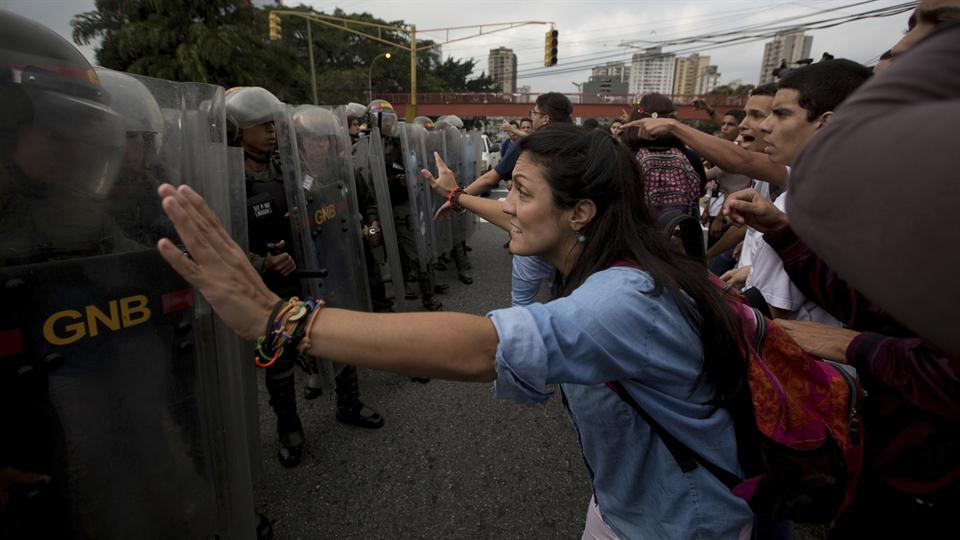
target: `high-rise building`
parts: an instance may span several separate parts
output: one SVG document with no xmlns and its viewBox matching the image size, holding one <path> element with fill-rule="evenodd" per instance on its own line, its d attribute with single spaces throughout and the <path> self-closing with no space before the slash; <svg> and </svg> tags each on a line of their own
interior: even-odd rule
<svg viewBox="0 0 960 540">
<path fill-rule="evenodd" d="M 630 77 L 631 65 L 625 62 L 609 62 L 602 65 L 593 67 L 591 71 L 590 80 L 597 79 L 608 79 L 613 81 L 617 81 L 625 83 L 629 83 Z"/>
<path fill-rule="evenodd" d="M 759 80 L 760 86 L 774 81 L 773 71 L 785 62 L 787 66 L 793 67 L 798 60 L 810 57 L 813 36 L 807 36 L 799 29 L 777 32 L 772 41 L 765 44 Z"/>
<path fill-rule="evenodd" d="M 701 95 L 709 93 L 715 89 L 718 85 L 721 74 L 720 74 L 716 65 L 708 65 L 701 71 L 699 75 L 695 92 L 696 95 Z"/>
<path fill-rule="evenodd" d="M 698 93 L 699 82 L 702 73 L 708 66 L 710 62 L 710 56 L 701 56 L 695 53 L 685 57 L 678 57 L 676 60 L 674 81 L 672 94 L 690 96 Z"/>
<path fill-rule="evenodd" d="M 497 83 L 503 93 L 515 93 L 517 86 L 517 58 L 512 49 L 504 47 L 490 50 L 488 58 L 488 71 L 491 78 Z"/>
<path fill-rule="evenodd" d="M 673 91 L 675 70 L 675 53 L 663 53 L 661 47 L 646 48 L 642 53 L 634 54 L 631 62 L 629 84 L 629 94 L 643 94 L 654 92 L 670 95 Z"/>
</svg>

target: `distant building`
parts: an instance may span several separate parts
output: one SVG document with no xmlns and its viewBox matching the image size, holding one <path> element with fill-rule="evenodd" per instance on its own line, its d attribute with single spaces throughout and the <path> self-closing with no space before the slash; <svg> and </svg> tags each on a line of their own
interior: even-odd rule
<svg viewBox="0 0 960 540">
<path fill-rule="evenodd" d="M 605 102 L 604 96 L 611 94 L 627 94 L 629 91 L 629 82 L 620 80 L 618 77 L 604 76 L 591 76 L 587 82 L 582 84 L 580 88 L 582 103 L 598 103 Z"/>
<path fill-rule="evenodd" d="M 531 87 L 528 85 L 525 85 L 517 87 L 516 92 L 516 93 L 523 94 L 530 94 L 531 92 Z"/>
<path fill-rule="evenodd" d="M 646 48 L 643 53 L 637 53 L 633 55 L 630 68 L 628 91 L 632 94 L 644 94 L 652 92 L 656 92 L 668 95 L 673 93 L 675 69 L 675 53 L 663 53 L 661 47 Z"/>
<path fill-rule="evenodd" d="M 604 78 L 629 84 L 631 69 L 631 65 L 625 62 L 609 62 L 602 65 L 593 67 L 591 71 L 590 79 L 599 78 Z"/>
<path fill-rule="evenodd" d="M 776 81 L 772 72 L 784 62 L 790 67 L 795 67 L 796 61 L 810 57 L 813 36 L 807 36 L 800 30 L 795 29 L 776 33 L 772 41 L 765 43 L 759 81 L 760 85 Z"/>
<path fill-rule="evenodd" d="M 744 85 L 742 79 L 734 79 L 724 84 L 724 86 L 727 86 L 734 89 Z"/>
<path fill-rule="evenodd" d="M 721 74 L 720 74 L 716 65 L 708 65 L 700 72 L 696 88 L 695 95 L 702 95 L 712 92 L 719 84 Z"/>
<path fill-rule="evenodd" d="M 701 74 L 708 66 L 710 62 L 710 56 L 701 56 L 695 53 L 685 57 L 679 57 L 676 59 L 673 89 L 672 93 L 676 95 L 690 96 L 698 93 L 698 88 Z"/>
<path fill-rule="evenodd" d="M 515 93 L 517 86 L 517 58 L 512 49 L 504 47 L 490 50 L 488 58 L 488 71 L 490 76 L 499 86 L 503 93 Z"/>
</svg>

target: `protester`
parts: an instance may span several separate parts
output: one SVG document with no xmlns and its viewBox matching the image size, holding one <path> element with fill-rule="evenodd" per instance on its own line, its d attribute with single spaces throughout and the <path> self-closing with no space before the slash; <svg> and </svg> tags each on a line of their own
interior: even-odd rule
<svg viewBox="0 0 960 540">
<path fill-rule="evenodd" d="M 954 311 L 956 254 L 941 252 L 930 254 L 930 246 L 956 235 L 955 228 L 937 229 L 924 216 L 949 216 L 953 203 L 949 193 L 954 168 L 949 151 L 960 92 L 957 65 L 960 26 L 954 24 L 937 31 L 910 52 L 895 48 L 904 57 L 850 98 L 798 158 L 789 199 L 790 218 L 764 199 L 748 191 L 730 197 L 723 211 L 738 224 L 747 223 L 764 233 L 764 240 L 779 254 L 786 271 L 799 289 L 846 325 L 848 329 L 834 328 L 812 322 L 780 322 L 803 348 L 818 356 L 854 366 L 867 392 L 861 413 L 866 427 L 864 472 L 853 505 L 839 520 L 831 536 L 838 538 L 937 538 L 952 528 L 952 513 L 960 496 L 960 362 L 902 325 L 900 317 L 933 336 L 944 336 L 937 329 L 951 327 L 955 337 Z M 885 235 L 864 226 L 863 216 L 883 211 L 888 220 L 901 216 Z M 830 259 L 826 263 L 795 234 L 791 224 L 799 218 L 797 233 L 813 240 Z M 932 2 L 922 2 L 911 21 L 928 18 Z M 892 315 L 871 302 L 875 295 L 898 310 Z M 870 285 L 870 300 L 848 280 Z M 915 317 L 918 312 L 936 312 L 936 316 Z M 915 126 L 910 137 L 903 136 L 907 126 Z"/>
<path fill-rule="evenodd" d="M 513 189 L 503 205 L 501 221 L 511 228 L 511 250 L 518 254 L 543 256 L 562 273 L 556 301 L 493 311 L 486 317 L 449 313 L 369 314 L 298 305 L 291 308 L 309 322 L 303 342 L 275 332 L 267 323 L 286 320 L 282 302 L 268 290 L 199 196 L 187 188 L 161 187 L 162 203 L 184 240 L 190 257 L 168 239 L 157 244 L 163 257 L 207 298 L 222 319 L 245 338 L 263 337 L 267 327 L 267 347 L 298 347 L 309 353 L 356 365 L 414 375 L 470 381 L 495 381 L 496 397 L 540 404 L 553 394 L 546 385 L 558 383 L 564 404 L 579 435 L 594 494 L 585 529 L 623 538 L 748 537 L 753 519 L 748 505 L 703 467 L 685 473 L 643 420 L 603 383 L 616 380 L 682 442 L 719 466 L 739 473 L 733 424 L 729 412 L 719 404 L 745 391 L 745 360 L 735 317 L 697 263 L 674 254 L 664 238 L 653 228 L 642 198 L 643 181 L 633 156 L 607 134 L 559 124 L 539 131 L 520 141 Z M 426 177 L 450 193 L 456 185 L 450 171 L 439 162 L 440 178 Z M 451 198 L 456 203 L 476 199 L 457 190 Z M 298 338 L 303 332 L 282 324 Z"/>
<path fill-rule="evenodd" d="M 499 150 L 500 156 L 505 156 L 512 146 L 513 146 L 520 135 L 518 133 L 520 125 L 516 120 L 512 120 L 508 121 L 504 121 L 501 125 L 501 130 L 507 134 L 507 138 L 500 142 Z"/>
<path fill-rule="evenodd" d="M 619 119 L 615 119 L 610 125 L 610 132 L 613 137 L 619 139 L 623 124 Z"/>
<path fill-rule="evenodd" d="M 830 120 L 836 108 L 871 76 L 871 69 L 851 61 L 835 59 L 816 63 L 793 70 L 782 78 L 772 104 L 772 112 L 761 125 L 765 149 L 772 162 L 787 166 L 794 165 L 798 154 Z M 755 288 L 761 293 L 774 318 L 816 321 L 833 326 L 840 326 L 839 322 L 816 303 L 808 299 L 794 284 L 784 270 L 779 257 L 767 243 L 758 241 L 752 249 L 752 269 L 745 283 L 745 289 Z M 784 211 L 787 202 L 786 191 L 773 202 L 776 207 Z"/>
<path fill-rule="evenodd" d="M 635 122 L 644 119 L 669 119 L 676 116 L 676 109 L 669 97 L 656 93 L 643 95 L 636 109 L 631 115 L 631 123 L 626 124 L 622 140 L 635 154 L 642 173 L 645 177 L 646 203 L 656 219 L 665 212 L 673 210 L 699 218 L 698 201 L 703 196 L 707 179 L 701 157 L 676 137 L 664 136 L 655 139 L 643 137 Z"/>
<path fill-rule="evenodd" d="M 770 184 L 783 185 L 786 180 L 786 170 L 784 166 L 772 163 L 764 153 L 758 138 L 761 138 L 760 125 L 770 113 L 772 100 L 776 90 L 776 84 L 769 84 L 753 89 L 745 106 L 746 115 L 739 126 L 739 144 L 714 137 L 670 118 L 646 118 L 635 122 L 641 131 L 640 136 L 646 138 L 673 136 L 694 149 L 706 159 L 726 172 L 754 178 L 753 187 L 769 198 L 770 194 Z M 757 233 L 750 228 L 731 228 L 707 250 L 711 271 L 720 276 L 729 287 L 738 290 L 742 288 L 750 271 L 753 248 L 756 244 Z M 743 246 L 739 261 L 734 261 L 733 254 L 737 245 L 742 242 Z M 726 272 L 722 271 L 735 264 L 737 269 Z"/>
</svg>

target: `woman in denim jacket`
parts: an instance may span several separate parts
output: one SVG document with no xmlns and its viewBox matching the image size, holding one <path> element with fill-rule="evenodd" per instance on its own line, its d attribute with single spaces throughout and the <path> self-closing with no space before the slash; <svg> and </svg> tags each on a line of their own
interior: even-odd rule
<svg viewBox="0 0 960 540">
<path fill-rule="evenodd" d="M 685 474 L 650 427 L 605 384 L 619 380 L 638 403 L 676 438 L 718 466 L 740 474 L 733 422 L 726 406 L 746 396 L 746 361 L 738 323 L 700 264 L 674 253 L 665 238 L 654 229 L 643 201 L 643 180 L 629 150 L 607 134 L 567 125 L 548 126 L 521 140 L 511 193 L 503 203 L 458 193 L 451 171 L 439 162 L 440 179 L 425 173 L 437 192 L 510 232 L 512 254 L 541 256 L 560 271 L 553 302 L 495 310 L 484 317 L 446 312 L 389 314 L 322 309 L 302 342 L 297 343 L 310 354 L 341 362 L 413 376 L 480 382 L 495 381 L 496 396 L 526 403 L 542 403 L 554 393 L 548 387 L 556 383 L 577 435 L 594 491 L 583 536 L 614 538 L 744 538 L 750 536 L 753 517 L 748 506 L 701 466 Z M 266 288 L 198 195 L 184 187 L 162 186 L 163 206 L 176 225 L 191 257 L 166 239 L 157 244 L 164 258 L 205 296 L 226 322 L 247 339 L 261 337 L 276 314 L 279 299 Z"/>
</svg>

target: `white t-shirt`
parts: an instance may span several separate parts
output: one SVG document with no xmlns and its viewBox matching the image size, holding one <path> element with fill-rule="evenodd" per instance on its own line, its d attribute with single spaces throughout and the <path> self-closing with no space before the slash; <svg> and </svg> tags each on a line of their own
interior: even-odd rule
<svg viewBox="0 0 960 540">
<path fill-rule="evenodd" d="M 814 302 L 806 298 L 790 279 L 777 252 L 762 239 L 762 235 L 757 233 L 757 243 L 753 246 L 752 259 L 752 270 L 746 281 L 745 288 L 757 287 L 769 306 L 792 312 L 788 319 L 803 321 L 813 321 L 838 327 L 843 325 Z M 787 193 L 785 192 L 778 197 L 774 203 L 777 208 L 785 212 Z"/>
<path fill-rule="evenodd" d="M 752 227 L 748 227 L 743 242 L 740 258 L 737 264 L 737 268 L 751 265 L 757 248 L 758 244 L 763 243 L 762 235 Z M 770 183 L 763 181 L 753 180 L 753 188 L 766 198 L 770 199 Z"/>
<path fill-rule="evenodd" d="M 720 215 L 725 199 L 724 193 L 719 193 L 718 197 L 710 197 L 709 202 L 709 206 L 708 211 L 710 217 L 716 217 Z"/>
</svg>

